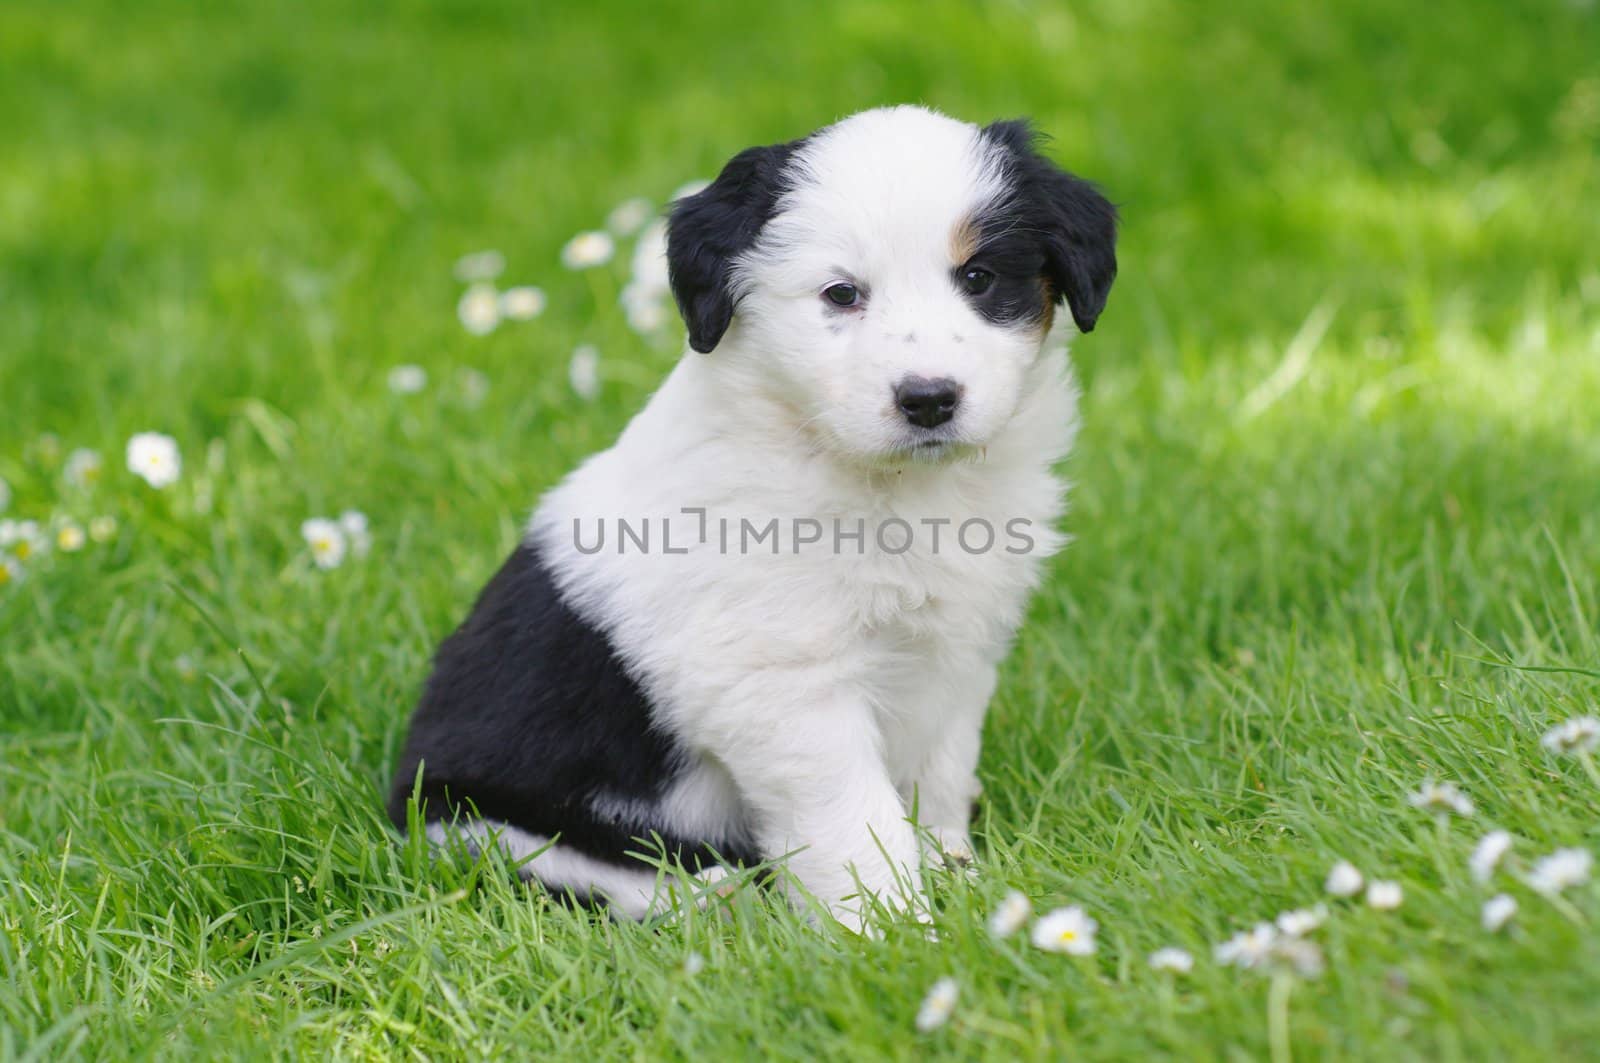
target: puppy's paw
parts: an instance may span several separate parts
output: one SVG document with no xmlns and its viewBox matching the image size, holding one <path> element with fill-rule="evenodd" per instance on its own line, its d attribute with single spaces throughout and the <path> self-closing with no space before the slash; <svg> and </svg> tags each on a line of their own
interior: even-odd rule
<svg viewBox="0 0 1600 1063">
<path fill-rule="evenodd" d="M 839 902 L 828 905 L 828 910 L 835 920 L 851 932 L 872 940 L 881 939 L 886 925 L 908 923 L 931 925 L 932 916 L 928 899 L 919 887 L 909 889 L 902 884 L 895 884 L 867 894 L 854 894 Z"/>
<path fill-rule="evenodd" d="M 741 886 L 741 880 L 733 875 L 727 868 L 720 866 L 709 866 L 693 876 L 697 886 L 698 905 L 703 909 L 711 904 L 729 901 Z"/>
<path fill-rule="evenodd" d="M 650 905 L 650 915 L 676 917 L 686 914 L 691 909 L 703 912 L 715 909 L 723 910 L 741 884 L 741 880 L 721 866 L 710 866 L 689 877 L 688 881 L 668 878 L 659 887 Z"/>
<path fill-rule="evenodd" d="M 930 828 L 928 832 L 932 844 L 925 847 L 926 862 L 931 867 L 940 867 L 953 872 L 962 872 L 970 877 L 976 875 L 976 858 L 972 841 L 969 834 L 964 829 L 940 828 Z"/>
</svg>

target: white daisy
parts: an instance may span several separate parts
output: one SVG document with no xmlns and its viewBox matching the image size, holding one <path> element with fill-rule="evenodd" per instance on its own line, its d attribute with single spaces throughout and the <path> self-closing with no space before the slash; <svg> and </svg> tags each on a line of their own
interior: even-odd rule
<svg viewBox="0 0 1600 1063">
<path fill-rule="evenodd" d="M 18 522 L 20 537 L 12 546 L 13 553 L 21 560 L 30 560 L 48 552 L 53 544 L 51 539 L 39 522 L 31 520 Z"/>
<path fill-rule="evenodd" d="M 118 523 L 115 517 L 107 515 L 101 515 L 91 519 L 88 526 L 88 532 L 90 539 L 98 543 L 105 543 L 114 538 L 118 529 Z"/>
<path fill-rule="evenodd" d="M 1319 976 L 1324 969 L 1323 953 L 1318 945 L 1309 939 L 1281 935 L 1274 944 L 1272 952 L 1272 959 L 1275 965 L 1293 970 L 1297 974 L 1303 977 L 1310 978 Z"/>
<path fill-rule="evenodd" d="M 634 282 L 625 286 L 619 298 L 629 325 L 636 333 L 647 336 L 662 330 L 670 320 L 663 295 Z"/>
<path fill-rule="evenodd" d="M 175 658 L 173 663 L 175 672 L 182 681 L 190 682 L 197 678 L 199 673 L 199 668 L 190 654 L 180 654 Z"/>
<path fill-rule="evenodd" d="M 143 432 L 131 437 L 126 448 L 126 462 L 129 470 L 142 478 L 153 488 L 162 489 L 176 482 L 181 473 L 181 457 L 176 440 L 167 435 L 154 432 Z"/>
<path fill-rule="evenodd" d="M 631 263 L 631 278 L 620 294 L 620 301 L 631 328 L 643 335 L 652 335 L 670 323 L 670 278 L 666 255 L 666 225 L 658 219 L 645 229 L 635 247 Z"/>
<path fill-rule="evenodd" d="M 636 197 L 625 200 L 616 206 L 607 216 L 606 227 L 615 235 L 621 237 L 631 236 L 649 221 L 653 210 L 652 205 L 648 200 L 641 197 Z"/>
<path fill-rule="evenodd" d="M 1499 931 L 1515 916 L 1518 906 L 1514 898 L 1506 894 L 1498 894 L 1484 903 L 1481 913 L 1481 922 L 1484 929 L 1491 933 Z"/>
<path fill-rule="evenodd" d="M 77 552 L 83 548 L 87 540 L 84 530 L 76 523 L 68 521 L 60 525 L 56 534 L 56 545 L 59 550 L 68 553 Z"/>
<path fill-rule="evenodd" d="M 500 322 L 502 310 L 500 295 L 492 285 L 481 283 L 470 286 L 458 300 L 457 313 L 462 326 L 472 335 L 481 336 L 492 332 Z"/>
<path fill-rule="evenodd" d="M 636 304 L 627 308 L 626 319 L 630 328 L 640 335 L 649 336 L 661 331 L 673 320 L 666 307 L 659 303 L 648 303 L 646 304 Z"/>
<path fill-rule="evenodd" d="M 98 484 L 102 478 L 103 462 L 99 453 L 91 449 L 79 448 L 71 452 L 66 461 L 63 472 L 64 479 L 71 486 L 82 489 L 90 488 Z"/>
<path fill-rule="evenodd" d="M 1408 802 L 1414 807 L 1442 815 L 1454 814 L 1465 817 L 1474 814 L 1474 806 L 1470 799 L 1453 783 L 1427 780 L 1417 792 L 1408 797 Z"/>
<path fill-rule="evenodd" d="M 632 282 L 646 292 L 664 294 L 670 292 L 670 273 L 667 260 L 667 228 L 664 221 L 658 220 L 649 225 L 640 235 L 631 259 L 630 268 Z"/>
<path fill-rule="evenodd" d="M 1528 885 L 1536 891 L 1547 896 L 1553 896 L 1568 888 L 1585 883 L 1589 879 L 1594 859 L 1588 850 L 1580 848 L 1563 848 L 1537 861 L 1527 878 Z"/>
<path fill-rule="evenodd" d="M 1378 910 L 1393 910 L 1399 908 L 1403 899 L 1403 892 L 1399 882 L 1374 880 L 1367 886 L 1366 901 L 1369 907 Z"/>
<path fill-rule="evenodd" d="M 371 541 L 367 516 L 358 510 L 348 509 L 339 515 L 338 524 L 349 546 L 351 553 L 357 558 L 366 557 L 370 549 Z"/>
<path fill-rule="evenodd" d="M 1491 830 L 1480 839 L 1469 859 L 1469 868 L 1474 879 L 1480 883 L 1488 882 L 1501 860 L 1513 845 L 1513 837 L 1505 830 Z"/>
<path fill-rule="evenodd" d="M 1311 908 L 1292 910 L 1281 913 L 1276 920 L 1277 928 L 1285 935 L 1293 937 L 1301 937 L 1320 927 L 1326 919 L 1328 912 L 1325 905 L 1319 904 Z"/>
<path fill-rule="evenodd" d="M 458 381 L 463 401 L 469 408 L 475 408 L 481 405 L 487 397 L 490 389 L 490 382 L 488 376 L 480 370 L 469 368 L 463 368 L 458 371 Z"/>
<path fill-rule="evenodd" d="M 546 309 L 547 299 L 543 290 L 535 286 L 518 286 L 507 289 L 499 295 L 499 313 L 505 318 L 511 320 L 528 320 L 538 317 Z"/>
<path fill-rule="evenodd" d="M 25 571 L 20 561 L 0 553 L 0 589 L 22 582 L 25 576 Z"/>
<path fill-rule="evenodd" d="M 607 233 L 602 231 L 581 232 L 572 238 L 561 250 L 561 261 L 566 268 L 573 270 L 584 270 L 604 265 L 612 259 L 615 249 L 614 239 Z"/>
<path fill-rule="evenodd" d="M 599 362 L 600 358 L 598 350 L 592 345 L 584 344 L 573 351 L 568 369 L 569 381 L 574 391 L 583 399 L 591 401 L 598 396 L 600 387 Z"/>
<path fill-rule="evenodd" d="M 323 518 L 311 518 L 302 523 L 301 532 L 310 550 L 313 561 L 320 568 L 325 570 L 335 568 L 343 561 L 347 548 L 346 537 L 339 523 Z"/>
<path fill-rule="evenodd" d="M 1266 964 L 1271 957 L 1272 948 L 1277 938 L 1277 931 L 1273 924 L 1262 922 L 1250 929 L 1239 933 L 1214 949 L 1214 956 L 1218 963 L 1237 966 L 1243 968 L 1254 968 Z"/>
<path fill-rule="evenodd" d="M 387 383 L 389 390 L 396 395 L 411 395 L 421 392 L 427 385 L 427 372 L 421 366 L 410 364 L 394 366 L 388 374 Z"/>
<path fill-rule="evenodd" d="M 684 973 L 691 977 L 700 973 L 706 965 L 706 961 L 703 955 L 697 951 L 691 951 L 684 958 L 683 965 Z"/>
<path fill-rule="evenodd" d="M 1028 897 L 1019 891 L 1010 890 L 991 913 L 987 924 L 989 932 L 997 938 L 1007 938 L 1025 926 L 1032 914 L 1032 904 Z"/>
<path fill-rule="evenodd" d="M 1080 906 L 1069 906 L 1052 911 L 1040 917 L 1034 925 L 1030 934 L 1033 945 L 1045 951 L 1066 953 L 1071 955 L 1086 956 L 1094 954 L 1096 947 L 1097 922 L 1088 916 Z"/>
<path fill-rule="evenodd" d="M 1271 923 L 1261 922 L 1251 929 L 1240 933 L 1213 949 L 1217 962 L 1246 969 L 1287 969 L 1306 977 L 1313 977 L 1321 973 L 1323 966 L 1322 952 L 1314 942 L 1304 938 L 1282 933 Z"/>
<path fill-rule="evenodd" d="M 505 266 L 504 256 L 498 250 L 484 250 L 465 255 L 458 259 L 453 270 L 455 277 L 464 283 L 491 281 L 500 275 Z"/>
<path fill-rule="evenodd" d="M 707 188 L 711 182 L 705 179 L 696 179 L 685 183 L 677 188 L 669 198 L 669 201 L 675 201 L 695 195 Z"/>
<path fill-rule="evenodd" d="M 1155 970 L 1177 974 L 1187 974 L 1192 970 L 1194 963 L 1192 955 L 1184 949 L 1173 947 L 1163 947 L 1150 955 L 1148 961 L 1151 968 Z"/>
<path fill-rule="evenodd" d="M 24 521 L 6 520 L 0 522 L 0 551 L 7 551 L 17 562 L 25 562 L 44 552 L 49 545 L 37 521 L 28 520 Z"/>
<path fill-rule="evenodd" d="M 928 1033 L 946 1024 L 953 1013 L 960 987 L 954 978 L 946 977 L 935 982 L 921 1003 L 915 1019 L 915 1029 L 921 1033 Z"/>
<path fill-rule="evenodd" d="M 1324 884 L 1325 892 L 1336 897 L 1350 897 L 1360 893 L 1364 884 L 1364 879 L 1360 871 L 1350 862 L 1341 860 L 1331 868 Z"/>
<path fill-rule="evenodd" d="M 1591 715 L 1570 719 L 1548 730 L 1541 739 L 1542 746 L 1549 752 L 1559 754 L 1590 753 L 1600 746 L 1600 719 Z"/>
</svg>

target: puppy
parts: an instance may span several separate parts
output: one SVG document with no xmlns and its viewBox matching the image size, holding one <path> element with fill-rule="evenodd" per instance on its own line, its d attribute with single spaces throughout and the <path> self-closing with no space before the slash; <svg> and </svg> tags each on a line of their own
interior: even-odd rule
<svg viewBox="0 0 1600 1063">
<path fill-rule="evenodd" d="M 672 206 L 667 247 L 671 283 L 692 347 L 611 449 L 590 458 L 539 503 L 520 544 L 437 655 L 395 778 L 388 811 L 403 830 L 414 793 L 431 840 L 502 845 L 540 883 L 640 918 L 662 903 L 652 853 L 696 871 L 775 860 L 793 897 L 814 896 L 843 922 L 859 928 L 870 900 L 920 912 L 923 863 L 966 861 L 982 724 L 997 675 L 1045 559 L 1057 549 L 1065 486 L 1052 471 L 1073 440 L 1077 403 L 1064 348 L 1073 328 L 1093 329 L 1115 275 L 1115 211 L 1095 188 L 1045 160 L 1025 122 L 970 125 L 919 107 L 865 111 L 797 141 L 740 152 L 708 187 Z"/>
</svg>

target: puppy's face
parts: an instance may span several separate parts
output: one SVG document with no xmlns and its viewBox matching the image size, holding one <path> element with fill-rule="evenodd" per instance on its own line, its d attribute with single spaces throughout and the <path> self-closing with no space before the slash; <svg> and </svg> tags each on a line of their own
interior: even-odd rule
<svg viewBox="0 0 1600 1063">
<path fill-rule="evenodd" d="M 1060 170 L 1037 153 L 1025 123 L 1007 122 L 979 128 L 919 108 L 898 107 L 859 114 L 803 140 L 744 152 L 707 188 L 675 205 L 668 234 L 672 285 L 696 352 L 749 360 L 749 378 L 765 397 L 788 408 L 814 441 L 843 455 L 875 462 L 949 457 L 985 445 L 1003 430 L 1018 406 L 1027 369 L 1038 356 L 1063 301 L 1081 331 L 1092 329 L 1115 273 L 1115 210 L 1093 187 Z"/>
</svg>

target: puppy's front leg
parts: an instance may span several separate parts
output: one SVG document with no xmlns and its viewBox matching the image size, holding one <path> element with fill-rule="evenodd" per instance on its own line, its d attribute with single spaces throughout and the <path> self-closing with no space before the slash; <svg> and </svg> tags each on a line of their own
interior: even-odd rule
<svg viewBox="0 0 1600 1063">
<path fill-rule="evenodd" d="M 864 698 L 838 695 L 804 705 L 790 705 L 775 719 L 771 700 L 749 715 L 727 739 L 723 758 L 753 815 L 763 858 L 787 857 L 787 871 L 846 925 L 859 930 L 869 906 L 863 890 L 894 908 L 926 910 L 921 898 L 916 835 L 883 759 L 878 731 Z"/>
<path fill-rule="evenodd" d="M 982 715 L 976 713 L 973 717 L 953 721 L 925 757 L 913 783 L 918 824 L 924 827 L 931 842 L 925 857 L 929 866 L 968 867 L 975 859 L 969 829 L 973 806 L 980 790 L 976 772 L 981 734 Z"/>
</svg>

